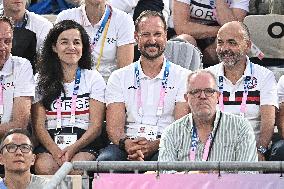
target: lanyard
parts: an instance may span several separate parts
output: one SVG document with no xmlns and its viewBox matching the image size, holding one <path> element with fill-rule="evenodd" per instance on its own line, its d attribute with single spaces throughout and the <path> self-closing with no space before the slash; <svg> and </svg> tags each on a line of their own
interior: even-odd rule
<svg viewBox="0 0 284 189">
<path fill-rule="evenodd" d="M 240 115 L 243 116 L 244 116 L 245 113 L 247 108 L 246 104 L 248 93 L 248 83 L 253 77 L 253 66 L 251 62 L 250 63 L 250 64 L 251 76 L 246 76 L 244 80 L 244 88 L 242 100 L 240 108 Z M 219 106 L 221 111 L 224 111 L 224 98 L 223 94 L 224 84 L 224 76 L 219 76 L 219 86 L 218 86 L 220 94 L 219 99 Z"/>
<path fill-rule="evenodd" d="M 3 179 L 1 179 L 0 182 L 0 189 L 7 189 L 6 185 L 5 184 Z"/>
<path fill-rule="evenodd" d="M 74 86 L 73 93 L 71 101 L 71 117 L 70 122 L 71 124 L 75 124 L 75 120 L 76 102 L 79 89 L 80 80 L 81 76 L 81 69 L 79 68 L 77 68 L 76 73 L 75 82 Z M 57 125 L 56 129 L 61 129 L 61 97 L 59 97 L 56 102 L 57 116 Z"/>
<path fill-rule="evenodd" d="M 93 50 L 99 40 L 103 32 L 104 32 L 102 40 L 102 45 L 101 43 L 100 51 L 97 62 L 96 69 L 97 70 L 99 70 L 100 65 L 102 56 L 103 54 L 104 47 L 107 34 L 109 27 L 112 14 L 112 7 L 110 5 L 106 5 L 106 12 L 102 22 L 94 38 L 93 45 L 92 43 L 92 48 Z"/>
<path fill-rule="evenodd" d="M 4 109 L 3 94 L 3 90 L 4 86 L 3 79 L 3 75 L 1 75 L 0 78 L 0 115 L 3 115 L 4 113 Z"/>
<path fill-rule="evenodd" d="M 168 79 L 169 73 L 170 64 L 168 60 L 166 60 L 166 64 L 163 76 L 162 85 L 160 91 L 160 95 L 159 102 L 156 114 L 157 116 L 161 116 L 163 112 L 165 95 L 166 90 L 167 86 Z M 141 117 L 143 114 L 142 102 L 141 91 L 141 82 L 140 73 L 138 67 L 138 62 L 136 62 L 135 65 L 135 75 L 137 90 L 137 101 L 138 113 Z"/>
<path fill-rule="evenodd" d="M 207 161 L 210 155 L 211 151 L 217 131 L 219 127 L 221 118 L 222 117 L 222 113 L 220 111 L 220 115 L 214 134 L 214 126 L 213 128 L 207 139 L 206 143 L 204 147 L 202 159 L 202 161 Z M 191 140 L 191 146 L 189 155 L 190 159 L 190 161 L 195 161 L 197 146 L 199 139 L 197 131 L 197 128 L 193 125 L 191 132 L 192 133 Z"/>
<path fill-rule="evenodd" d="M 112 13 L 112 8 L 108 5 L 106 5 L 106 12 L 101 24 L 96 34 L 95 35 L 93 43 L 92 42 L 93 47 L 96 46 L 96 45 L 99 40 L 101 36 L 108 21 L 109 20 L 110 20 Z"/>
</svg>

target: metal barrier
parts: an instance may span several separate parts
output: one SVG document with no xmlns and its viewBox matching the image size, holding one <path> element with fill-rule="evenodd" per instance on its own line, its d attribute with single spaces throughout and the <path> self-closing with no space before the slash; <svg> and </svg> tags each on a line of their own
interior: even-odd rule
<svg viewBox="0 0 284 189">
<path fill-rule="evenodd" d="M 61 181 L 72 169 L 79 170 L 83 170 L 84 172 L 82 179 L 87 179 L 85 182 L 82 182 L 82 189 L 88 189 L 89 185 L 87 173 L 87 171 L 92 171 L 96 173 L 104 172 L 125 171 L 132 171 L 136 173 L 139 171 L 159 171 L 163 170 L 188 171 L 235 171 L 258 171 L 279 172 L 282 174 L 284 171 L 284 162 L 280 161 L 246 162 L 162 162 L 150 161 L 146 162 L 134 161 L 101 161 L 103 162 L 95 161 L 76 161 L 72 163 L 68 162 L 64 163 L 63 165 L 56 173 L 49 182 L 49 184 L 43 189 L 52 189 L 56 187 Z"/>
</svg>

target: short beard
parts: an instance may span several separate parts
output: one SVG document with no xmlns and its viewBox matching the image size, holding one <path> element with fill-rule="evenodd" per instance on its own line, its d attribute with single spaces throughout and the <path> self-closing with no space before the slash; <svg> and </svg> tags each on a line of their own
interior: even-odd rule
<svg viewBox="0 0 284 189">
<path fill-rule="evenodd" d="M 217 53 L 217 55 L 220 61 L 223 62 L 224 65 L 229 67 L 233 67 L 234 66 L 241 60 L 242 56 L 244 56 L 244 52 L 235 53 L 231 51 L 226 51 L 228 50 L 221 52 Z M 229 54 L 231 56 L 233 56 L 233 58 L 229 60 L 230 61 L 224 59 L 225 55 L 226 55 Z"/>
<path fill-rule="evenodd" d="M 146 52 L 146 50 L 144 50 L 140 49 L 140 51 L 141 55 L 145 57 L 145 58 L 150 60 L 154 60 L 161 56 L 162 56 L 163 52 L 164 54 L 165 48 L 162 48 L 158 45 L 146 45 L 142 48 L 145 49 L 148 47 L 152 47 L 150 46 L 158 48 L 158 50 L 157 54 L 151 55 Z"/>
</svg>

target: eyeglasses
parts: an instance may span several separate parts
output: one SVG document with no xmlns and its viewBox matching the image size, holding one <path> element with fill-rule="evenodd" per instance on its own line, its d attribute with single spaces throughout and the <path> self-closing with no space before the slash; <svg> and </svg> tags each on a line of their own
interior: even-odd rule
<svg viewBox="0 0 284 189">
<path fill-rule="evenodd" d="M 203 89 L 195 89 L 188 91 L 188 95 L 189 94 L 195 97 L 196 98 L 201 96 L 202 91 L 203 91 L 206 97 L 211 97 L 215 92 L 219 92 L 217 90 L 210 88 L 207 88 Z"/>
<path fill-rule="evenodd" d="M 6 149 L 9 153 L 15 153 L 18 149 L 18 148 L 20 149 L 22 153 L 28 153 L 33 150 L 33 147 L 31 145 L 27 144 L 19 144 L 21 145 L 13 144 L 7 144 L 5 145 L 1 148 L 1 152 L 5 147 Z"/>
</svg>

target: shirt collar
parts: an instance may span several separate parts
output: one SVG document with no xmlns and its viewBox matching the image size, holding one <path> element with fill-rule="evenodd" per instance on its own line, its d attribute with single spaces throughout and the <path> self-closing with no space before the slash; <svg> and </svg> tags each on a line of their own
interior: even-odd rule
<svg viewBox="0 0 284 189">
<path fill-rule="evenodd" d="M 12 56 L 11 53 L 8 59 L 5 63 L 1 71 L 0 70 L 0 75 L 2 75 L 6 76 L 12 74 L 13 70 L 13 65 Z"/>
<path fill-rule="evenodd" d="M 89 20 L 87 16 L 86 9 L 85 10 L 86 6 L 85 4 L 84 4 L 80 6 L 82 15 L 83 26 L 92 26 L 92 25 Z M 106 12 L 107 8 L 107 6 L 105 9 L 105 11 L 102 17 L 98 23 L 96 24 L 95 25 L 95 26 L 100 25 L 101 25 L 102 22 L 104 17 L 105 17 Z M 106 6 L 108 5 L 104 5 Z"/>
<path fill-rule="evenodd" d="M 158 79 L 162 80 L 163 78 L 166 64 L 166 60 L 167 62 L 166 58 L 164 58 L 162 68 L 158 75 L 154 78 L 152 79 Z M 140 74 L 141 72 L 140 77 L 140 79 L 150 78 L 146 75 L 145 75 L 141 67 L 140 58 L 138 61 L 138 67 Z"/>
</svg>

